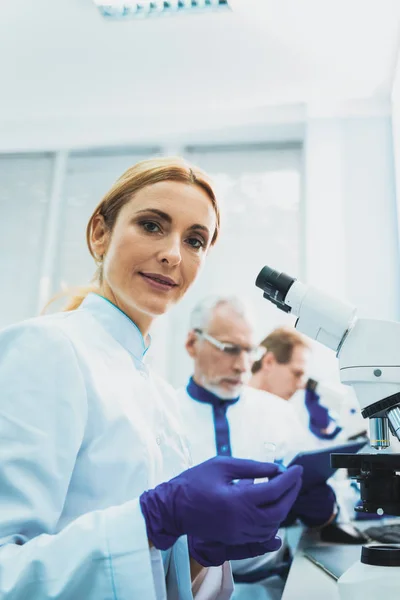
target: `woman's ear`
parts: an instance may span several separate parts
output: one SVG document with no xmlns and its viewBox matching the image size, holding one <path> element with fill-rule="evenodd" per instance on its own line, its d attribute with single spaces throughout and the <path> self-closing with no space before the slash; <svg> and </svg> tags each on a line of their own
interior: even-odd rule
<svg viewBox="0 0 400 600">
<path fill-rule="evenodd" d="M 108 246 L 109 240 L 109 231 L 105 224 L 104 217 L 99 214 L 94 217 L 92 224 L 90 240 L 91 247 L 92 251 L 99 261 L 105 254 Z"/>
</svg>

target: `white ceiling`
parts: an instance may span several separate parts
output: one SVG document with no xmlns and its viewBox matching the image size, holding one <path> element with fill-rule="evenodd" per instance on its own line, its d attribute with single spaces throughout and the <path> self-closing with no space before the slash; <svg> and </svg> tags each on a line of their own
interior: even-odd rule
<svg viewBox="0 0 400 600">
<path fill-rule="evenodd" d="M 103 122 L 147 123 L 162 129 L 173 116 L 196 122 L 206 115 L 258 111 L 270 106 L 360 98 L 382 99 L 390 95 L 399 38 L 400 0 L 231 0 L 235 11 L 204 15 L 183 15 L 137 21 L 109 22 L 101 17 L 91 0 L 2 0 L 0 7 L 0 127 L 29 127 L 31 123 L 64 123 L 66 128 L 78 128 L 90 123 L 97 127 Z"/>
</svg>

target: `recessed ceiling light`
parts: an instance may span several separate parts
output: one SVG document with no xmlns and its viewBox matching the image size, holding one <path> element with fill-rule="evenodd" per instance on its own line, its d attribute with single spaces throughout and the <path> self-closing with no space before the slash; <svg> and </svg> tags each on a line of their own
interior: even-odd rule
<svg viewBox="0 0 400 600">
<path fill-rule="evenodd" d="M 163 16 L 171 14 L 200 13 L 230 9 L 229 0 L 134 0 L 94 0 L 101 13 L 105 18 L 114 19 L 143 18 L 159 16 Z"/>
</svg>

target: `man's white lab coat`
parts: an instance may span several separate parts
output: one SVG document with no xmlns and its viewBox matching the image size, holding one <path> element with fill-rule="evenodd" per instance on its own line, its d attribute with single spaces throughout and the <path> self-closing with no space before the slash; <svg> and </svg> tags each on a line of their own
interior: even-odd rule
<svg viewBox="0 0 400 600">
<path fill-rule="evenodd" d="M 298 452 L 315 448 L 314 436 L 305 429 L 300 422 L 296 410 L 286 401 L 272 394 L 245 386 L 238 401 L 228 406 L 226 416 L 229 424 L 230 442 L 233 457 L 264 461 L 269 460 L 265 455 L 264 443 L 269 442 L 275 444 L 276 448 L 275 458 L 286 465 Z M 193 462 L 199 464 L 217 454 L 213 412 L 213 408 L 211 404 L 196 400 L 189 395 L 185 387 L 178 391 L 178 399 Z M 283 560 L 287 547 L 284 528 L 278 531 L 283 543 L 279 550 L 255 558 L 232 562 L 232 569 L 238 575 L 261 569 L 270 569 Z M 255 585 L 254 592 L 258 591 L 264 599 L 272 597 L 279 591 L 262 589 Z M 275 576 L 270 583 L 279 590 L 284 583 Z M 238 598 L 242 598 L 243 589 L 238 590 Z M 250 587 L 249 598 L 253 594 Z M 244 595 L 247 599 L 247 591 Z"/>
<path fill-rule="evenodd" d="M 313 435 L 304 428 L 299 419 L 296 411 L 290 403 L 270 393 L 245 386 L 240 396 L 239 401 L 229 406 L 226 413 L 229 424 L 231 450 L 234 457 L 265 461 L 264 442 L 273 442 L 276 447 L 276 460 L 281 460 L 286 465 L 299 451 L 313 449 L 316 445 Z M 216 447 L 213 414 L 213 408 L 210 404 L 197 401 L 189 396 L 185 388 L 178 391 L 178 398 L 193 461 L 195 465 L 216 455 Z"/>
</svg>

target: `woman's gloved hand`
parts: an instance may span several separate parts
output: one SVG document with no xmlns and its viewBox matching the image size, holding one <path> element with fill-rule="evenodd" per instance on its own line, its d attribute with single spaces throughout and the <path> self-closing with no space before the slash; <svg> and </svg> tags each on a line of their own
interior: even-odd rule
<svg viewBox="0 0 400 600">
<path fill-rule="evenodd" d="M 200 564 L 205 567 L 216 566 L 220 566 L 225 562 L 231 560 L 238 560 L 256 557 L 279 549 L 281 545 L 281 539 L 276 536 L 265 542 L 252 542 L 245 544 L 228 546 L 218 542 L 212 542 L 189 536 L 188 540 L 189 554 L 193 558 Z"/>
<path fill-rule="evenodd" d="M 302 468 L 298 466 L 291 467 L 284 472 L 275 464 L 218 456 L 185 471 L 171 480 L 143 493 L 140 497 L 141 508 L 145 519 L 148 537 L 157 549 L 165 550 L 172 546 L 180 535 L 188 535 L 230 546 L 234 546 L 257 542 L 266 542 L 275 537 L 279 525 L 286 517 L 301 487 Z M 255 484 L 241 485 L 234 481 L 268 477 L 271 481 Z"/>
<path fill-rule="evenodd" d="M 310 527 L 328 524 L 335 514 L 336 497 L 332 487 L 324 483 L 307 490 L 300 493 L 295 501 L 289 514 L 289 518 L 298 518 L 306 525 Z"/>
</svg>

